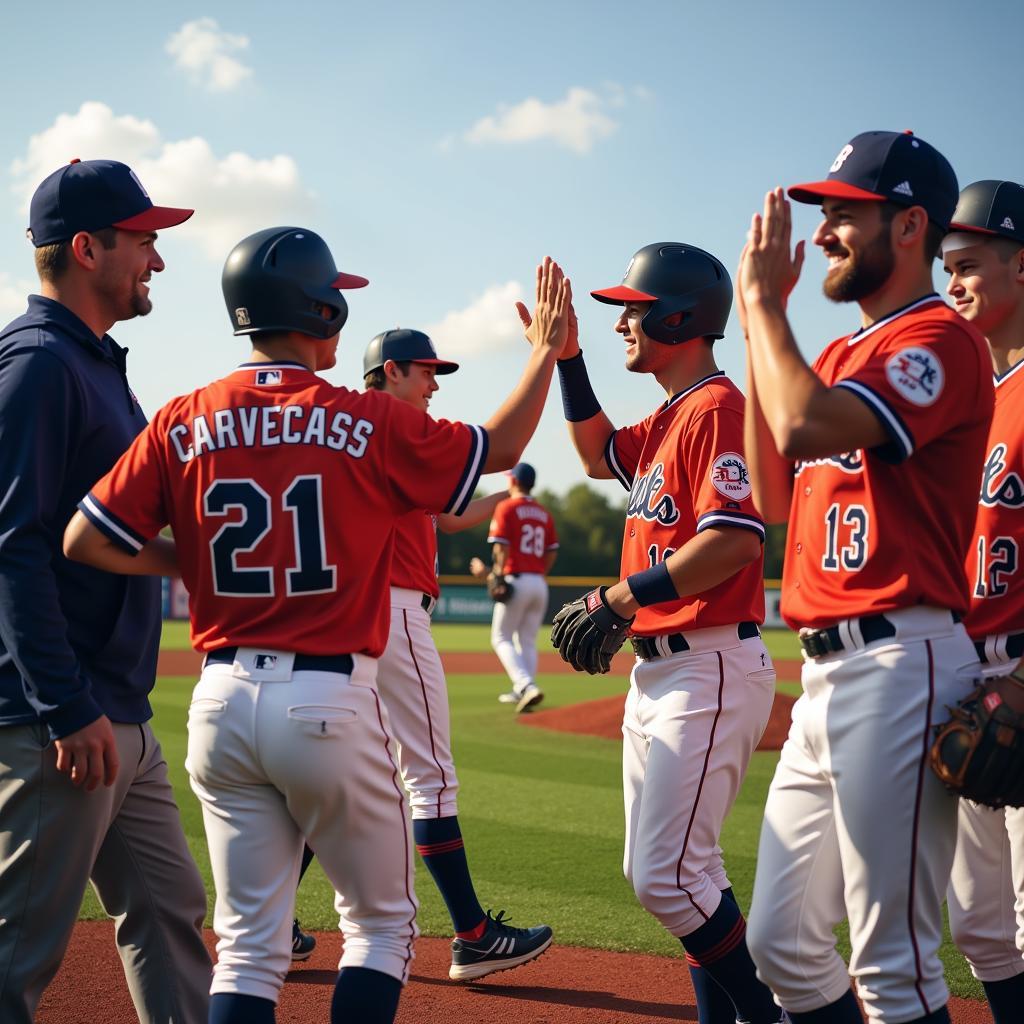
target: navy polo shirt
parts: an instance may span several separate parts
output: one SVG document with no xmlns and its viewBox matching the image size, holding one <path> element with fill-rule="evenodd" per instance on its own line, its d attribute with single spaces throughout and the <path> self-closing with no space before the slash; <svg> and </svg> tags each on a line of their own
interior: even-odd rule
<svg viewBox="0 0 1024 1024">
<path fill-rule="evenodd" d="M 99 338 L 71 311 L 56 301 L 32 295 L 26 313 L 0 331 L 0 726 L 29 723 L 41 718 L 55 738 L 66 736 L 105 714 L 114 722 L 137 723 L 152 717 L 148 695 L 154 684 L 161 623 L 160 579 L 154 577 L 113 575 L 64 558 L 61 538 L 79 500 L 108 471 L 147 422 L 128 385 L 125 370 L 126 351 L 107 336 Z"/>
</svg>

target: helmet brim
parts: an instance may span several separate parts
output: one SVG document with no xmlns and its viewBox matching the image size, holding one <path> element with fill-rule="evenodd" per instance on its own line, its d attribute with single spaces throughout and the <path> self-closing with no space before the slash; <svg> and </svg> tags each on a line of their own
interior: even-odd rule
<svg viewBox="0 0 1024 1024">
<path fill-rule="evenodd" d="M 337 277 L 328 287 L 339 289 L 355 289 L 364 287 L 369 284 L 369 280 L 361 276 L 339 272 Z"/>
<path fill-rule="evenodd" d="M 625 285 L 621 285 L 610 288 L 592 291 L 590 295 L 599 301 L 607 304 L 624 305 L 629 302 L 651 302 L 658 301 L 658 297 L 638 290 Z"/>
<path fill-rule="evenodd" d="M 434 366 L 436 375 L 446 375 L 456 372 L 459 368 L 459 364 L 452 362 L 439 359 L 414 359 L 410 361 L 416 364 Z"/>
</svg>

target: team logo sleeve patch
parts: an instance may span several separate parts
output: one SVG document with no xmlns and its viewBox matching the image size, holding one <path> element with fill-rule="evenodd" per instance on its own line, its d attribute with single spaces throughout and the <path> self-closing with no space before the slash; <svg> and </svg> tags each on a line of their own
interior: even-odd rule
<svg viewBox="0 0 1024 1024">
<path fill-rule="evenodd" d="M 917 406 L 931 406 L 942 393 L 945 381 L 945 374 L 942 363 L 934 351 L 921 347 L 909 347 L 892 354 L 886 362 L 886 376 L 890 385 L 900 396 Z"/>
<path fill-rule="evenodd" d="M 710 472 L 710 480 L 716 491 L 733 501 L 743 501 L 751 495 L 751 485 L 747 465 L 742 455 L 735 452 L 727 452 L 718 456 L 713 462 Z"/>
</svg>

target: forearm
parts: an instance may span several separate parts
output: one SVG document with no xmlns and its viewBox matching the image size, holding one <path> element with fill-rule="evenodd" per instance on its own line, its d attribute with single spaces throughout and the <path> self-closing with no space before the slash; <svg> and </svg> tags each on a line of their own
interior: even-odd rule
<svg viewBox="0 0 1024 1024">
<path fill-rule="evenodd" d="M 780 456 L 765 420 L 753 374 L 752 362 L 748 348 L 747 369 L 747 394 L 744 419 L 744 451 L 749 467 L 754 502 L 766 522 L 782 522 L 788 520 L 792 493 L 792 464 Z"/>
<path fill-rule="evenodd" d="M 706 592 L 732 576 L 758 558 L 761 549 L 760 538 L 752 531 L 734 527 L 711 527 L 694 536 L 664 562 L 676 597 L 685 597 Z M 611 608 L 623 617 L 634 616 L 641 605 L 627 580 L 621 580 L 607 591 L 606 598 Z"/>
<path fill-rule="evenodd" d="M 489 473 L 509 468 L 517 462 L 537 427 L 546 400 L 557 355 L 552 349 L 532 349 L 523 374 L 512 393 L 485 425 L 490 442 L 484 472 Z"/>
<path fill-rule="evenodd" d="M 804 359 L 796 343 L 782 304 L 768 299 L 753 301 L 748 297 L 746 305 L 749 330 L 750 363 L 753 373 L 753 387 L 757 394 L 764 420 L 780 454 L 787 455 L 794 439 L 813 421 L 817 405 L 828 390 Z"/>
<path fill-rule="evenodd" d="M 597 479 L 610 479 L 613 475 L 604 457 L 605 446 L 614 429 L 613 424 L 601 408 L 591 385 L 581 349 L 571 357 L 558 361 L 559 379 L 564 416 L 571 438 L 588 476 Z"/>
<path fill-rule="evenodd" d="M 157 537 L 151 540 L 135 555 L 117 546 L 87 520 L 80 512 L 76 512 L 64 534 L 64 552 L 67 557 L 110 573 L 128 575 L 180 576 L 180 570 L 177 563 L 175 542 L 169 538 Z"/>
<path fill-rule="evenodd" d="M 614 433 L 615 427 L 603 410 L 587 420 L 579 422 L 567 422 L 569 433 L 587 475 L 593 479 L 610 479 L 614 476 L 605 459 L 605 448 L 609 438 Z"/>
<path fill-rule="evenodd" d="M 474 499 L 460 516 L 447 513 L 443 513 L 437 516 L 437 527 L 444 533 L 454 533 L 469 529 L 489 519 L 500 502 L 508 497 L 508 491 L 503 491 L 486 497 Z"/>
<path fill-rule="evenodd" d="M 545 575 L 550 573 L 557 559 L 558 553 L 557 549 L 546 552 L 545 558 Z"/>
<path fill-rule="evenodd" d="M 492 547 L 492 571 L 496 574 L 502 574 L 507 560 L 507 550 L 505 545 L 495 543 Z"/>
</svg>

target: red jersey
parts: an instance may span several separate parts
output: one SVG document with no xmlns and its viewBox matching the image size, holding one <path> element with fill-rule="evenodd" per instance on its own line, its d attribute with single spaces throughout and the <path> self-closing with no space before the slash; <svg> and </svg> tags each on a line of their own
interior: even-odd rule
<svg viewBox="0 0 1024 1024">
<path fill-rule="evenodd" d="M 501 501 L 495 509 L 489 528 L 488 543 L 499 543 L 509 546 L 503 570 L 506 574 L 528 573 L 544 574 L 546 570 L 546 554 L 559 547 L 556 529 L 553 518 L 545 508 L 528 495 L 519 495 Z"/>
<path fill-rule="evenodd" d="M 606 463 L 629 492 L 621 564 L 621 578 L 656 565 L 705 529 L 714 526 L 729 526 L 754 531 L 763 542 L 765 524 L 753 505 L 749 475 L 743 452 L 744 395 L 720 370 L 672 397 L 642 423 L 614 431 L 605 449 Z M 708 591 L 639 609 L 631 631 L 634 635 L 649 636 L 747 621 L 764 622 L 763 556 Z"/>
<path fill-rule="evenodd" d="M 933 294 L 911 304 L 859 332 L 833 341 L 816 360 L 814 370 L 825 385 L 848 389 L 868 405 L 884 426 L 891 440 L 876 449 L 843 453 L 796 464 L 783 582 L 782 613 L 789 626 L 821 628 L 842 620 L 921 604 L 963 613 L 968 609 L 968 587 L 963 567 L 976 511 L 976 492 L 993 405 L 991 362 L 984 337 Z"/>
<path fill-rule="evenodd" d="M 81 503 L 82 512 L 114 542 L 129 552 L 136 552 L 167 523 L 173 528 L 183 580 L 189 592 L 193 646 L 204 652 L 228 645 L 266 647 L 308 654 L 361 653 L 378 658 L 387 641 L 392 540 L 397 519 L 413 509 L 462 511 L 470 500 L 486 457 L 487 435 L 481 428 L 437 420 L 379 391 L 358 392 L 335 387 L 296 363 L 246 364 L 222 380 L 166 404 L 118 462 Z"/>
<path fill-rule="evenodd" d="M 433 513 L 416 510 L 402 517 L 396 524 L 390 583 L 395 587 L 418 591 L 436 598 L 441 594 L 438 583 L 438 551 L 436 533 L 437 518 Z"/>
<path fill-rule="evenodd" d="M 967 554 L 967 572 L 972 591 L 970 609 L 964 624 L 973 640 L 990 635 L 1024 631 L 1024 573 L 1019 572 L 1024 546 L 1024 362 L 1020 362 L 995 380 L 995 409 L 987 443 L 988 454 L 982 472 L 981 489 L 973 540 Z"/>
</svg>

